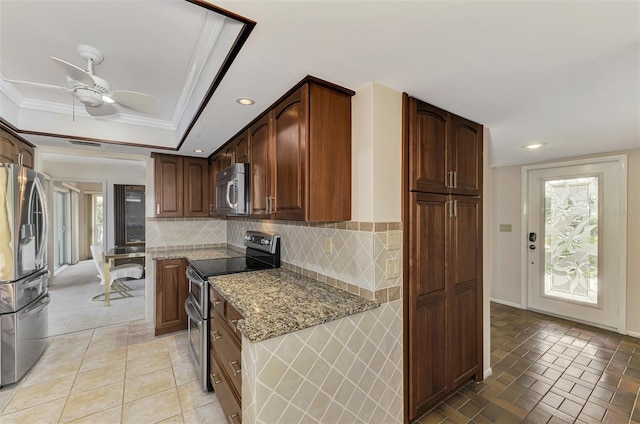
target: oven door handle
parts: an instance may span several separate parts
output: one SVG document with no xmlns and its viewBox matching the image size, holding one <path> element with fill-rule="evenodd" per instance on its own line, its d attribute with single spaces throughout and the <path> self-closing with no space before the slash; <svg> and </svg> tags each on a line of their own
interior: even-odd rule
<svg viewBox="0 0 640 424">
<path fill-rule="evenodd" d="M 199 316 L 199 314 L 195 308 L 191 299 L 190 300 L 189 298 L 185 300 L 185 309 L 188 316 L 191 320 L 195 322 L 198 326 L 202 325 L 204 320 Z"/>
<path fill-rule="evenodd" d="M 191 267 L 188 267 L 186 272 L 186 276 L 189 281 L 195 284 L 203 290 L 203 286 L 204 282 L 196 273 Z"/>
</svg>

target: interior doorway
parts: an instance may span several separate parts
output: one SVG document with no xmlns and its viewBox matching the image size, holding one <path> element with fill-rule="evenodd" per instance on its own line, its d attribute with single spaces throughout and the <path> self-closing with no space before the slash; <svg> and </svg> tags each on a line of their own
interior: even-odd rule
<svg viewBox="0 0 640 424">
<path fill-rule="evenodd" d="M 526 212 L 524 237 L 527 244 L 526 255 L 526 308 L 622 332 L 625 332 L 626 278 L 626 216 L 619 214 L 626 209 L 626 155 L 583 161 L 576 161 L 523 168 L 526 185 Z"/>
</svg>

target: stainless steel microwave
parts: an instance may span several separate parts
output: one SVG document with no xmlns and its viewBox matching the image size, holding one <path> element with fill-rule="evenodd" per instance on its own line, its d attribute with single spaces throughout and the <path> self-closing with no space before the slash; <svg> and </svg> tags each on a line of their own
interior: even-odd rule
<svg viewBox="0 0 640 424">
<path fill-rule="evenodd" d="M 249 215 L 249 164 L 245 163 L 236 163 L 216 174 L 216 212 L 223 215 L 244 216 Z"/>
</svg>

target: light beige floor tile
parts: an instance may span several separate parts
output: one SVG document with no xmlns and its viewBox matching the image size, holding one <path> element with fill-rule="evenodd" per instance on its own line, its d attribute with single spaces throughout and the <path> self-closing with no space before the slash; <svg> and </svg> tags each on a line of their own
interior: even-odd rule
<svg viewBox="0 0 640 424">
<path fill-rule="evenodd" d="M 79 373 L 77 376 L 72 389 L 71 394 L 77 394 L 84 391 L 124 381 L 125 375 L 125 362 L 120 363 Z"/>
<path fill-rule="evenodd" d="M 26 387 L 20 387 L 3 412 L 5 414 L 17 411 L 37 405 L 45 403 L 56 399 L 65 398 L 69 393 L 74 380 L 75 376 L 69 376 Z"/>
<path fill-rule="evenodd" d="M 194 381 L 198 379 L 193 363 L 189 360 L 188 362 L 184 362 L 177 364 L 173 364 L 173 372 L 175 377 L 176 385 L 178 386 Z"/>
<path fill-rule="evenodd" d="M 184 421 L 182 415 L 176 415 L 176 416 L 169 418 L 165 420 L 160 421 L 158 424 L 184 424 Z"/>
<path fill-rule="evenodd" d="M 84 331 L 78 332 L 57 336 L 56 335 L 48 348 L 48 350 L 68 349 L 75 348 L 82 346 L 86 347 L 91 339 L 94 330 L 88 330 Z"/>
<path fill-rule="evenodd" d="M 88 346 L 87 351 L 92 353 L 100 351 L 109 351 L 128 346 L 128 335 L 125 330 L 122 334 L 105 335 L 98 338 L 92 339 Z"/>
<path fill-rule="evenodd" d="M 123 411 L 123 418 L 122 422 L 125 424 L 154 423 L 180 414 L 181 413 L 177 390 L 173 388 L 163 392 L 133 401 L 134 402 L 125 403 Z"/>
<path fill-rule="evenodd" d="M 126 379 L 125 388 L 124 401 L 125 403 L 166 390 L 176 386 L 173 373 L 171 368 L 165 368 L 157 371 Z"/>
<path fill-rule="evenodd" d="M 189 411 L 184 412 L 183 416 L 185 424 L 226 424 L 226 418 L 216 396 L 214 401 Z"/>
<path fill-rule="evenodd" d="M 129 346 L 128 349 L 127 360 L 130 360 L 151 355 L 156 353 L 167 352 L 168 350 L 164 339 L 154 339 L 156 340 L 149 341 L 142 343 Z"/>
<path fill-rule="evenodd" d="M 192 361 L 189 351 L 188 345 L 180 348 L 169 350 L 169 356 L 170 354 L 172 364 L 176 365 L 177 364 L 186 363 Z"/>
<path fill-rule="evenodd" d="M 24 380 L 23 386 L 25 387 L 53 380 L 62 377 L 74 375 L 78 372 L 82 358 L 73 358 L 60 363 L 48 364 L 45 362 L 38 363 L 29 373 Z M 59 352 L 63 352 L 61 349 Z"/>
<path fill-rule="evenodd" d="M 26 409 L 22 409 L 13 413 L 0 416 L 0 422 L 3 424 L 53 424 L 57 423 L 65 404 L 65 398 L 62 398 L 34 406 Z"/>
<path fill-rule="evenodd" d="M 60 421 L 65 422 L 84 417 L 122 404 L 122 400 L 124 387 L 124 383 L 121 382 L 89 390 L 69 396 Z"/>
<path fill-rule="evenodd" d="M 91 354 L 87 354 L 84 359 L 80 371 L 82 372 L 124 362 L 126 359 L 127 347 L 123 347 L 118 349 L 96 352 Z"/>
<path fill-rule="evenodd" d="M 17 391 L 19 387 L 19 384 L 15 384 L 3 387 L 0 391 L 0 414 L 6 406 L 10 401 Z"/>
<path fill-rule="evenodd" d="M 133 377 L 166 368 L 170 368 L 171 364 L 168 352 L 160 352 L 157 353 L 127 361 L 126 366 L 126 374 L 127 378 Z"/>
<path fill-rule="evenodd" d="M 76 420 L 70 421 L 69 424 L 119 424 L 121 421 L 122 409 L 122 405 L 121 405 L 90 415 L 86 416 Z"/>
<path fill-rule="evenodd" d="M 211 402 L 215 399 L 217 399 L 213 392 L 203 392 L 200 386 L 200 381 L 195 381 L 179 386 L 178 387 L 178 393 L 180 398 L 180 402 L 183 412 L 191 410 Z"/>
</svg>

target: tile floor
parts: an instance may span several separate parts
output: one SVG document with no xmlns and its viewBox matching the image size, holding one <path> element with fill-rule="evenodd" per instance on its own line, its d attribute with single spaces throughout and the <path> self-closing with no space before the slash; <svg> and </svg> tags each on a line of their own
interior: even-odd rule
<svg viewBox="0 0 640 424">
<path fill-rule="evenodd" d="M 189 356 L 185 331 L 154 339 L 153 326 L 143 321 L 133 321 L 128 323 L 52 337 L 42 358 L 30 372 L 18 383 L 0 389 L 0 423 L 98 423 L 102 424 L 119 423 L 227 423 L 214 393 L 202 393 Z"/>
<path fill-rule="evenodd" d="M 638 398 L 640 386 L 640 339 L 625 336 L 593 327 L 492 303 L 491 308 L 491 359 L 493 376 L 480 383 L 471 382 L 420 419 L 418 423 L 521 423 L 640 423 L 640 402 Z"/>
</svg>

